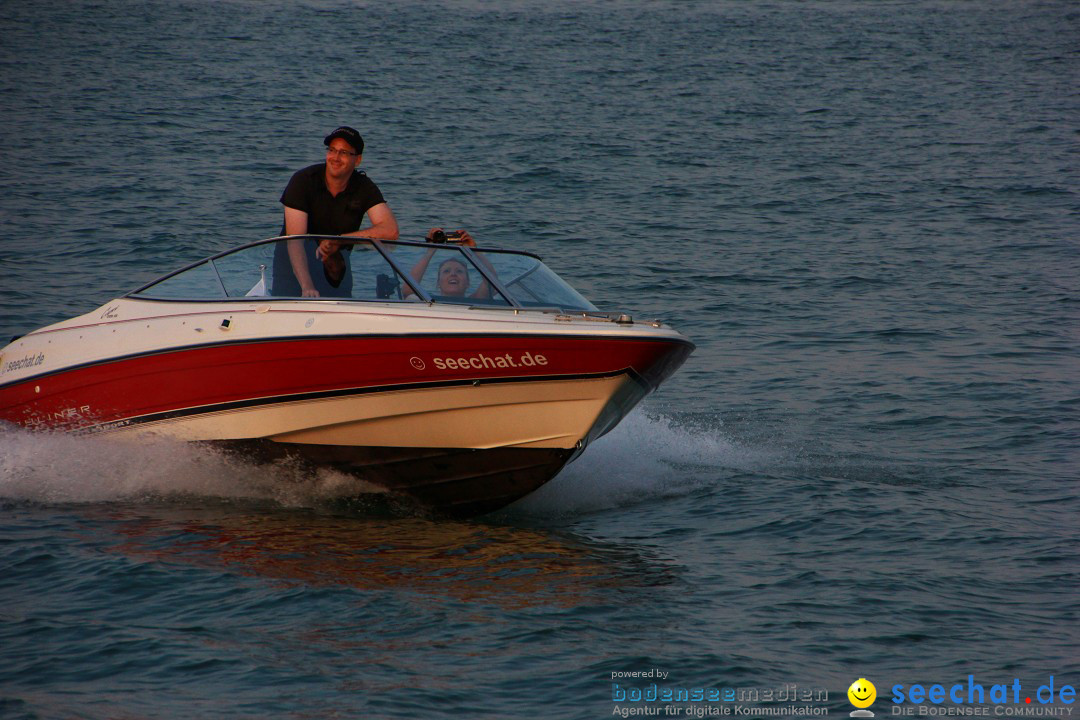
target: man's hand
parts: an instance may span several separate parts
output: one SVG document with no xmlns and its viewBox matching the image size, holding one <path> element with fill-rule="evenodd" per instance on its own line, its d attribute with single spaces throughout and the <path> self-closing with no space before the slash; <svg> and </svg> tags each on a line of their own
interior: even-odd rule
<svg viewBox="0 0 1080 720">
<path fill-rule="evenodd" d="M 339 251 L 342 245 L 341 241 L 336 241 L 328 239 L 323 239 L 320 242 L 315 254 L 318 259 L 325 262 L 327 258 Z"/>
</svg>

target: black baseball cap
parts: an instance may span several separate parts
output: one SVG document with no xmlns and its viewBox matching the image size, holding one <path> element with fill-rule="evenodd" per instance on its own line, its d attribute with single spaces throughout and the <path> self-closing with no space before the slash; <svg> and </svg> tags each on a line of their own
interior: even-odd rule
<svg viewBox="0 0 1080 720">
<path fill-rule="evenodd" d="M 350 127 L 343 126 L 336 129 L 324 138 L 324 145 L 329 146 L 332 140 L 336 138 L 340 138 L 344 140 L 352 146 L 357 154 L 362 154 L 364 146 L 364 142 L 358 131 Z"/>
</svg>

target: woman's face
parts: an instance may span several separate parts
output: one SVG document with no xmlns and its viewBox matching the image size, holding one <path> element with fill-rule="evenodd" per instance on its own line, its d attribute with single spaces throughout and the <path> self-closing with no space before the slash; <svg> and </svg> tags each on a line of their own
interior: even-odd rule
<svg viewBox="0 0 1080 720">
<path fill-rule="evenodd" d="M 437 285 L 440 294 L 447 296 L 453 296 L 457 297 L 464 296 L 469 285 L 469 279 L 466 267 L 460 261 L 445 261 L 439 269 Z"/>
</svg>

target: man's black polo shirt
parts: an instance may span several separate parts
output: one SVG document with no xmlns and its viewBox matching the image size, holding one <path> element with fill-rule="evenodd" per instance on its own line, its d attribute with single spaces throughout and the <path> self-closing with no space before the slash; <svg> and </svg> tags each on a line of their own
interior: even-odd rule
<svg viewBox="0 0 1080 720">
<path fill-rule="evenodd" d="M 305 168 L 295 173 L 281 196 L 281 204 L 302 211 L 308 214 L 308 234 L 342 235 L 358 230 L 365 214 L 371 207 L 385 202 L 380 190 L 363 171 L 355 171 L 350 177 L 345 190 L 335 197 L 327 189 L 325 181 L 325 162 Z"/>
</svg>

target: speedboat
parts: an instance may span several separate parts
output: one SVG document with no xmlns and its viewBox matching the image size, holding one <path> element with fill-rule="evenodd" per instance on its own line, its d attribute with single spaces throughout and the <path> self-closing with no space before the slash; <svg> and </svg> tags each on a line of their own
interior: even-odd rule
<svg viewBox="0 0 1080 720">
<path fill-rule="evenodd" d="M 220 445 L 266 462 L 287 458 L 348 473 L 442 513 L 465 517 L 495 511 L 542 486 L 676 371 L 695 347 L 686 337 L 659 321 L 637 322 L 625 313 L 599 311 L 531 252 L 419 242 L 294 235 L 251 243 L 198 261 L 80 316 L 19 336 L 0 351 L 0 420 L 25 427 L 134 439 L 156 436 Z M 290 274 L 304 251 L 327 239 L 343 244 L 344 275 L 334 278 L 322 266 L 308 268 L 324 288 L 317 296 L 301 297 Z M 439 276 L 457 274 L 456 284 Z"/>
</svg>

